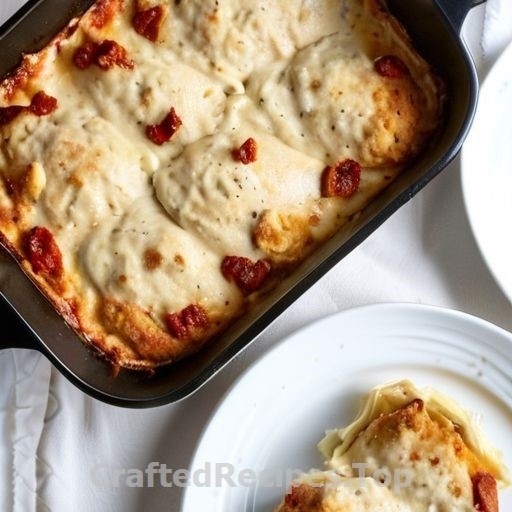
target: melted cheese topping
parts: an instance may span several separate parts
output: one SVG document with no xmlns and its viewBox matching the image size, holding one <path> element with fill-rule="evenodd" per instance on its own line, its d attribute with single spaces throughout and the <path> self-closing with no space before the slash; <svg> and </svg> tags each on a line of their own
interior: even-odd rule
<svg viewBox="0 0 512 512">
<path fill-rule="evenodd" d="M 165 312 L 181 310 L 191 303 L 200 304 L 210 310 L 223 310 L 232 314 L 239 306 L 241 295 L 234 286 L 224 279 L 221 274 L 210 270 L 220 267 L 222 253 L 212 251 L 197 238 L 171 222 L 151 196 L 145 196 L 132 203 L 129 210 L 121 217 L 99 227 L 82 243 L 80 255 L 85 269 L 104 296 L 123 302 L 134 303 L 153 314 L 158 320 Z"/>
<path fill-rule="evenodd" d="M 443 428 L 452 428 L 454 424 L 463 441 L 487 469 L 499 480 L 508 484 L 512 483 L 511 477 L 503 465 L 500 453 L 490 444 L 474 421 L 472 415 L 460 407 L 453 399 L 430 388 L 418 389 L 411 381 L 403 380 L 376 387 L 369 394 L 365 401 L 362 409 L 353 423 L 342 429 L 329 431 L 325 437 L 319 444 L 319 449 L 326 458 L 330 460 L 330 466 L 335 467 L 340 464 L 338 457 L 343 457 L 346 452 L 362 430 L 377 418 L 405 406 L 413 400 L 418 398 L 423 401 L 425 413 Z"/>
<path fill-rule="evenodd" d="M 469 414 L 449 398 L 431 389 L 418 389 L 410 381 L 404 380 L 380 386 L 371 391 L 356 419 L 347 427 L 330 431 L 318 445 L 330 470 L 323 472 L 311 472 L 298 479 L 291 491 L 291 497 L 278 507 L 278 512 L 298 510 L 340 512 L 368 510 L 426 512 L 471 512 L 475 510 L 472 477 L 479 473 L 490 473 L 502 486 L 511 484 L 511 478 L 499 452 L 490 445 Z"/>
<path fill-rule="evenodd" d="M 293 55 L 297 48 L 301 48 L 317 40 L 324 35 L 338 31 L 344 27 L 346 22 L 341 15 L 346 8 L 346 1 L 330 0 L 319 2 L 315 0 L 279 0 L 271 2 L 260 0 L 248 4 L 242 0 L 235 0 L 219 2 L 212 0 L 180 1 L 174 5 L 168 21 L 169 25 L 168 35 L 164 44 L 180 55 L 188 62 L 192 61 L 204 69 L 212 70 L 239 91 L 243 90 L 243 81 L 257 69 L 276 60 Z"/>
<path fill-rule="evenodd" d="M 352 32 L 337 32 L 321 39 L 317 42 L 297 52 L 291 60 L 277 62 L 248 80 L 247 94 L 259 102 L 271 118 L 277 134 L 284 141 L 300 151 L 326 160 L 349 158 L 354 159 L 367 167 L 390 166 L 398 164 L 410 157 L 409 148 L 419 143 L 416 139 L 419 133 L 413 129 L 420 121 L 417 108 L 412 105 L 428 101 L 427 97 L 408 80 L 398 84 L 375 73 L 373 60 Z M 425 118 L 420 122 L 429 124 L 432 120 Z"/>
<path fill-rule="evenodd" d="M 376 106 L 372 98 L 378 78 L 373 71 L 373 64 L 352 34 L 334 33 L 300 51 L 289 61 L 279 61 L 249 81 L 248 94 L 257 100 L 269 114 L 279 136 L 293 147 L 322 159 L 344 158 L 361 159 L 361 153 L 359 148 L 367 136 L 371 117 L 374 115 Z"/>
<path fill-rule="evenodd" d="M 235 254 L 253 258 L 262 256 L 246 233 L 251 233 L 262 210 L 300 206 L 318 200 L 318 185 L 324 165 L 322 161 L 310 158 L 287 146 L 274 136 L 249 125 L 242 124 L 241 110 L 254 108 L 246 98 L 237 98 L 239 105 L 232 105 L 233 112 L 224 126 L 214 135 L 203 138 L 187 147 L 183 153 L 166 167 L 154 174 L 154 184 L 157 197 L 174 220 L 185 229 L 198 235 L 220 249 L 228 247 Z M 255 162 L 245 165 L 233 158 L 232 151 L 240 146 L 250 136 L 256 141 L 258 156 Z"/>
<path fill-rule="evenodd" d="M 243 279 L 251 279 L 250 263 L 265 259 L 271 268 L 266 290 L 353 217 L 403 169 L 406 162 L 417 155 L 440 120 L 442 89 L 426 63 L 416 54 L 399 25 L 383 12 L 376 0 L 325 0 L 221 1 L 100 0 L 85 15 L 75 20 L 40 53 L 26 56 L 20 67 L 0 84 L 0 108 L 25 105 L 25 110 L 0 127 L 0 227 L 28 272 L 33 272 L 22 242 L 31 227 L 42 226 L 52 234 L 62 254 L 64 274 L 57 283 L 38 274 L 32 276 L 58 308 L 74 312 L 73 326 L 110 359 L 123 366 L 142 367 L 165 363 L 197 350 L 202 343 L 171 335 L 165 320 L 191 305 L 201 306 L 208 321 L 202 342 L 253 306 L 259 293 L 246 298 L 221 265 L 226 256 L 246 257 Z M 351 197 L 321 197 L 323 170 L 345 158 L 355 159 L 363 166 L 359 186 Z M 397 81 L 378 75 L 372 61 L 384 53 L 396 53 L 406 64 L 411 74 Z M 141 9 L 161 7 L 158 36 L 154 42 L 139 34 L 131 22 Z M 158 127 L 172 108 L 182 123 L 166 142 L 157 145 L 147 135 L 148 126 Z M 28 107 L 39 90 L 57 100 L 56 110 L 36 116 Z M 249 137 L 257 143 L 257 157 L 245 164 L 233 155 Z M 104 43 L 117 45 L 101 68 L 95 52 Z M 93 48 L 89 65 L 75 66 L 76 52 Z M 123 50 L 126 66 L 116 60 L 115 48 Z"/>
</svg>

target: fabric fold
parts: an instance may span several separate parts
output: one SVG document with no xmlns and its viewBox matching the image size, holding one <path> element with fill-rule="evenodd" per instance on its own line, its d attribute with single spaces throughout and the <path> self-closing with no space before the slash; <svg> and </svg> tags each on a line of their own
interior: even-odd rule
<svg viewBox="0 0 512 512">
<path fill-rule="evenodd" d="M 50 363 L 39 353 L 28 350 L 3 350 L 0 360 L 3 393 L 1 405 L 2 421 L 0 425 L 0 432 L 3 447 L 1 459 L 4 484 L 0 493 L 0 505 L 3 510 L 17 512 L 30 512 L 42 509 L 37 506 L 37 490 L 38 486 L 37 467 L 37 449 L 42 433 L 47 406 L 51 367 Z"/>
</svg>

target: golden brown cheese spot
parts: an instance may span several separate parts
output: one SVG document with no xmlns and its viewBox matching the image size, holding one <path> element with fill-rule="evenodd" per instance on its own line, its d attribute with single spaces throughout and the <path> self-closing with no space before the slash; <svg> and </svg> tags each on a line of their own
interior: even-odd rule
<svg viewBox="0 0 512 512">
<path fill-rule="evenodd" d="M 31 223 L 30 219 L 37 202 L 41 195 L 46 185 L 46 174 L 42 166 L 37 162 L 33 162 L 27 166 L 26 170 L 18 174 L 14 173 L 12 177 L 4 176 L 1 179 L 3 192 L 10 200 L 4 203 L 1 209 L 0 216 L 2 220 L 2 224 L 12 222 L 17 223 L 19 227 L 29 227 Z"/>
<path fill-rule="evenodd" d="M 37 162 L 33 162 L 28 167 L 26 172 L 23 177 L 23 193 L 28 201 L 35 202 L 37 201 L 45 187 L 46 183 L 46 174 L 42 165 Z"/>
<path fill-rule="evenodd" d="M 43 66 L 43 59 L 39 58 L 35 55 L 26 55 L 23 59 L 19 67 L 18 67 L 0 83 L 0 90 L 5 102 L 10 102 L 18 93 L 23 91 L 31 78 L 40 74 Z"/>
<path fill-rule="evenodd" d="M 123 0 L 97 0 L 89 12 L 89 18 L 92 26 L 98 29 L 103 29 L 114 20 L 116 14 L 120 11 L 123 6 Z"/>
<path fill-rule="evenodd" d="M 418 154 L 425 143 L 430 133 L 422 129 L 422 121 L 425 111 L 425 98 L 419 88 L 409 77 L 391 80 L 383 80 L 379 87 L 373 92 L 373 98 L 376 110 L 371 123 L 372 128 L 362 146 L 361 150 L 363 160 L 373 166 L 383 166 L 402 165 Z"/>
<path fill-rule="evenodd" d="M 276 512 L 321 512 L 325 510 L 322 505 L 322 488 L 312 487 L 304 484 L 302 485 L 293 486 L 288 492 L 281 507 L 277 508 Z"/>
<path fill-rule="evenodd" d="M 201 32 L 206 41 L 212 41 L 214 38 L 214 34 L 218 31 L 218 27 L 221 20 L 219 14 L 219 10 L 216 5 L 208 14 L 208 11 L 201 26 Z"/>
<path fill-rule="evenodd" d="M 432 420 L 424 408 L 422 400 L 416 399 L 407 406 L 387 415 L 383 415 L 372 422 L 362 436 L 370 443 L 374 443 L 383 449 L 385 444 L 399 441 L 409 430 L 418 434 L 417 438 L 420 442 L 418 448 L 422 446 L 423 442 L 432 448 L 437 443 L 447 446 L 451 446 L 454 455 L 462 463 L 467 464 L 468 468 L 473 468 L 478 462 L 465 445 L 459 434 L 452 425 L 441 426 L 438 422 Z M 439 456 L 432 456 L 430 460 L 438 461 L 435 465 L 439 465 Z M 421 454 L 422 450 L 417 449 L 415 453 Z"/>
<path fill-rule="evenodd" d="M 46 183 L 46 174 L 42 165 L 38 162 L 33 162 L 27 166 L 26 171 L 22 173 L 19 177 L 5 178 L 10 195 L 16 196 L 17 202 L 21 201 L 26 208 L 27 203 L 33 203 L 37 201 L 45 187 Z"/>
<path fill-rule="evenodd" d="M 313 79 L 310 86 L 312 90 L 315 90 L 320 88 L 322 84 L 322 82 L 318 79 Z"/>
<path fill-rule="evenodd" d="M 449 486 L 449 489 L 451 493 L 452 493 L 454 497 L 459 498 L 462 494 L 462 490 L 460 486 L 456 482 L 452 482 Z"/>
<path fill-rule="evenodd" d="M 310 214 L 309 217 L 309 225 L 313 227 L 317 226 L 319 225 L 321 221 L 321 217 L 317 214 Z"/>
<path fill-rule="evenodd" d="M 313 240 L 311 234 L 311 217 L 305 212 L 292 212 L 273 210 L 266 210 L 261 213 L 254 231 L 254 240 L 257 246 L 262 250 L 274 261 L 280 263 L 289 263 L 300 260 L 305 254 L 307 246 L 311 244 Z"/>
<path fill-rule="evenodd" d="M 145 249 L 145 251 L 143 256 L 146 269 L 151 271 L 157 269 L 161 264 L 163 260 L 162 254 L 156 249 L 152 248 Z"/>
<path fill-rule="evenodd" d="M 66 179 L 67 182 L 74 187 L 79 188 L 83 187 L 84 183 L 81 176 L 80 177 L 80 173 L 75 171 L 76 172 L 71 172 L 67 178 Z M 91 168 L 91 171 L 94 172 L 94 169 Z"/>
<path fill-rule="evenodd" d="M 420 400 L 415 400 L 406 407 L 401 408 L 391 414 L 383 415 L 372 422 L 364 434 L 366 438 L 369 442 L 373 442 L 374 436 L 378 433 L 379 439 L 375 441 L 382 445 L 388 442 L 397 441 L 404 430 L 411 430 L 415 432 L 423 431 L 426 436 L 430 437 L 434 434 L 433 430 L 435 429 L 437 424 L 429 421 L 427 415 L 421 415 L 423 408 L 423 402 Z"/>
</svg>

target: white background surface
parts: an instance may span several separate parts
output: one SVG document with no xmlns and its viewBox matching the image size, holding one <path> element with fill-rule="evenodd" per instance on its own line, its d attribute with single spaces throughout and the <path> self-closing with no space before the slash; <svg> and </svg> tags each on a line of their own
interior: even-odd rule
<svg viewBox="0 0 512 512">
<path fill-rule="evenodd" d="M 233 380 L 258 357 L 286 335 L 307 324 L 328 314 L 355 306 L 380 302 L 410 302 L 449 307 L 481 317 L 512 331 L 511 305 L 491 276 L 481 256 L 472 234 L 462 200 L 459 158 L 294 304 L 255 342 L 216 377 L 196 393 L 182 402 L 150 410 L 128 410 L 111 407 L 93 400 L 74 388 L 39 355 L 28 351 L 0 351 L 0 510 L 31 511 L 107 511 L 178 510 L 181 492 L 179 487 L 166 488 L 160 485 L 130 488 L 122 478 L 119 486 L 97 485 L 102 473 L 133 469 L 144 470 L 150 462 L 157 462 L 175 470 L 188 467 L 200 434 L 216 405 Z M 512 36 L 511 0 L 488 0 L 487 5 L 474 8 L 468 18 L 464 30 L 482 78 Z M 0 0 L 0 18 L 4 19 L 21 5 L 21 0 Z"/>
</svg>

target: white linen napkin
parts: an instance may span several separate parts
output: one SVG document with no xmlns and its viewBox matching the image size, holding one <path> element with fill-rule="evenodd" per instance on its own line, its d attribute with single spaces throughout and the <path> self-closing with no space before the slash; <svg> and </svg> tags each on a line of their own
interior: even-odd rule
<svg viewBox="0 0 512 512">
<path fill-rule="evenodd" d="M 448 170 L 398 212 L 291 307 L 258 341 L 259 348 L 252 346 L 208 386 L 183 402 L 151 410 L 136 411 L 107 406 L 81 393 L 53 368 L 45 358 L 34 352 L 18 350 L 0 350 L 0 510 L 17 512 L 50 511 L 101 511 L 178 510 L 177 494 L 162 486 L 129 487 L 124 471 L 145 469 L 151 461 L 172 462 L 174 468 L 187 466 L 195 441 L 220 395 L 258 350 L 262 351 L 295 329 L 326 314 L 357 305 L 382 301 L 422 302 L 466 310 L 512 329 L 512 323 L 504 325 L 502 318 L 508 318 L 508 304 L 500 298 L 499 293 L 479 256 L 465 219 L 457 173 Z M 482 35 L 468 42 L 477 62 L 488 68 L 512 38 L 512 0 L 488 0 L 486 7 L 475 8 L 481 18 L 472 13 L 471 30 L 483 31 Z"/>
<path fill-rule="evenodd" d="M 44 424 L 44 419 L 47 412 L 51 366 L 49 362 L 38 353 L 27 350 L 9 350 L 0 351 L 0 417 L 0 436 L 2 449 L 0 453 L 0 463 L 2 483 L 0 487 L 0 510 L 19 512 L 28 512 L 37 510 L 38 488 L 37 468 L 38 462 L 36 454 Z"/>
</svg>

